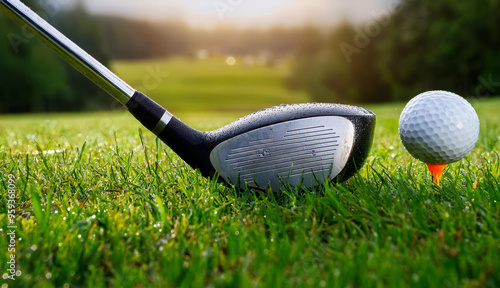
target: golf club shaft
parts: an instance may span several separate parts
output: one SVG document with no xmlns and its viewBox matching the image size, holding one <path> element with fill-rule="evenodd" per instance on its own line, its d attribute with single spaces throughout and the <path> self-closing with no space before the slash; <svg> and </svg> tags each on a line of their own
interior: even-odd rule
<svg viewBox="0 0 500 288">
<path fill-rule="evenodd" d="M 62 34 L 20 1 L 16 0 L 0 0 L 0 9 L 17 23 L 51 48 L 61 57 L 76 69 L 125 106 L 136 91 L 107 68 Z"/>
</svg>

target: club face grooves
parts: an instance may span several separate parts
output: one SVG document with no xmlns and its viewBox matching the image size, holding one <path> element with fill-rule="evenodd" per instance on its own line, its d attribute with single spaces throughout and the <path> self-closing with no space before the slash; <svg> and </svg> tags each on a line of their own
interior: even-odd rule
<svg viewBox="0 0 500 288">
<path fill-rule="evenodd" d="M 236 136 L 217 145 L 210 155 L 212 162 L 222 178 L 231 183 L 244 182 L 248 185 L 264 188 L 270 188 L 275 191 L 283 188 L 283 181 L 292 186 L 297 186 L 301 185 L 307 187 L 317 186 L 326 180 L 334 178 L 341 172 L 347 161 L 351 151 L 354 138 L 354 125 L 346 118 L 335 116 L 321 116 L 292 120 L 267 126 Z"/>
</svg>

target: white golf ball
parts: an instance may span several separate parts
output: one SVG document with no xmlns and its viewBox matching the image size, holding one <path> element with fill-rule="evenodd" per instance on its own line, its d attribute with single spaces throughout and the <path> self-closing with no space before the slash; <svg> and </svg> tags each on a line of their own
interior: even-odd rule
<svg viewBox="0 0 500 288">
<path fill-rule="evenodd" d="M 473 148 L 478 140 L 480 124 L 477 114 L 473 107 L 463 98 L 453 93 L 445 91 L 430 91 L 418 95 L 408 102 L 401 114 L 399 121 L 399 131 L 400 137 L 404 145 L 412 156 L 428 164 L 449 164 L 458 161 L 467 155 Z"/>
</svg>

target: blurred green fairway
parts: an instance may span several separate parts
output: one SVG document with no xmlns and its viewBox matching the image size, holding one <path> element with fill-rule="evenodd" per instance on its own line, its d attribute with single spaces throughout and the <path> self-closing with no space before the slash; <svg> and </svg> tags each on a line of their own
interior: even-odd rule
<svg viewBox="0 0 500 288">
<path fill-rule="evenodd" d="M 128 83 L 150 97 L 173 113 L 194 112 L 233 112 L 242 116 L 258 110 L 276 105 L 293 103 L 308 102 L 308 96 L 302 92 L 291 93 L 284 86 L 284 79 L 290 71 L 286 64 L 275 66 L 262 66 L 245 64 L 243 58 L 236 58 L 236 65 L 227 65 L 225 57 L 214 57 L 204 60 L 196 59 L 176 58 L 165 60 L 154 60 L 130 62 L 117 62 L 113 64 L 113 70 Z"/>
<path fill-rule="evenodd" d="M 5 287 L 500 287 L 500 120 L 500 98 L 492 99 L 470 99 L 481 119 L 481 135 L 476 147 L 465 159 L 447 167 L 441 187 L 433 185 L 424 165 L 411 158 L 400 142 L 397 130 L 399 116 L 404 104 L 371 105 L 366 107 L 378 114 L 375 141 L 368 161 L 359 174 L 342 184 L 325 183 L 316 189 L 283 191 L 279 193 L 239 191 L 203 177 L 189 167 L 125 111 L 71 114 L 49 114 L 0 116 L 0 275 L 5 274 L 8 257 L 6 191 L 8 175 L 15 177 L 16 258 L 21 275 L 14 281 L 2 278 Z M 172 75 L 148 94 L 177 114 L 183 121 L 201 130 L 216 129 L 251 111 L 288 101 L 285 90 L 279 85 L 283 71 L 264 67 L 247 70 L 242 66 L 228 72 L 227 67 L 214 60 L 211 69 L 195 71 L 194 65 L 178 62 L 160 64 Z M 116 63 L 117 72 L 137 88 L 146 74 L 131 72 L 156 62 Z M 242 74 L 254 74 L 251 80 Z"/>
</svg>

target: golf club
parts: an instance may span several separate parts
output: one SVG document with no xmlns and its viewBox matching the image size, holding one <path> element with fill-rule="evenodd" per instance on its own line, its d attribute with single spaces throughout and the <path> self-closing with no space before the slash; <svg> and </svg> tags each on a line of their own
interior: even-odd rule
<svg viewBox="0 0 500 288">
<path fill-rule="evenodd" d="M 220 177 L 228 183 L 240 188 L 251 187 L 276 191 L 288 185 L 292 186 L 311 187 L 321 184 L 326 180 L 343 181 L 355 174 L 364 164 L 372 143 L 375 124 L 375 114 L 363 108 L 348 105 L 311 103 L 277 106 L 251 114 L 215 131 L 201 132 L 186 125 L 162 107 L 140 92 L 134 89 L 97 61 L 18 0 L 0 0 L 0 9 L 22 27 L 26 29 L 52 49 L 66 61 L 122 104 L 147 128 L 151 131 L 194 169 L 198 169 L 206 177 Z"/>
</svg>

